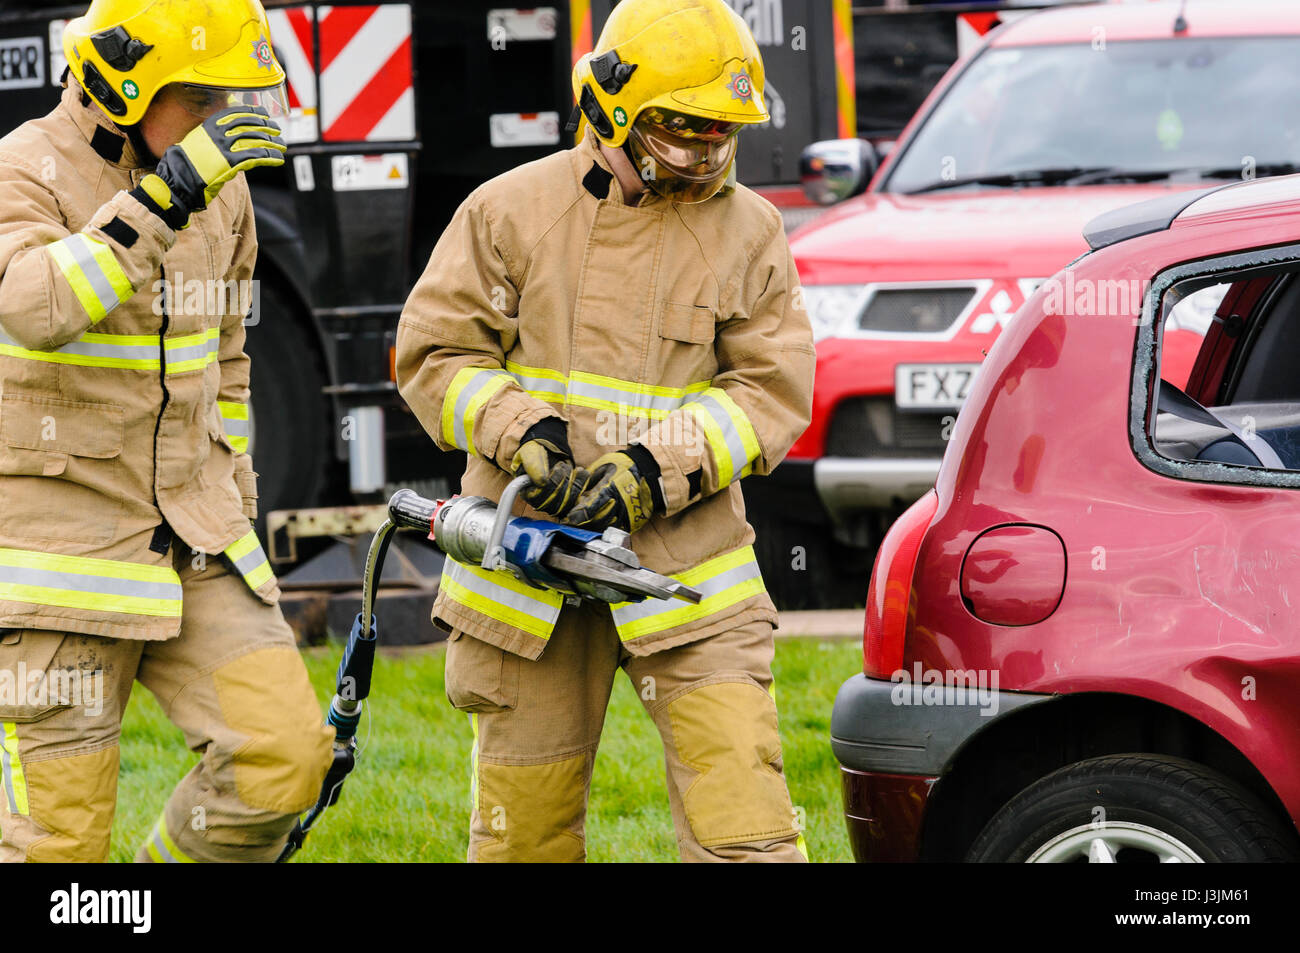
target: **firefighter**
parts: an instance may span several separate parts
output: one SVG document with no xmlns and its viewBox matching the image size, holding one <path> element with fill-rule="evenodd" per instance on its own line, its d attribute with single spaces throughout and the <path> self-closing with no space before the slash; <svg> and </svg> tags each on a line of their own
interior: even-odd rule
<svg viewBox="0 0 1300 953">
<path fill-rule="evenodd" d="M 755 560 L 739 480 L 774 468 L 809 422 L 815 351 L 779 213 L 735 180 L 733 166 L 739 129 L 766 120 L 761 56 L 745 23 L 720 0 L 625 0 L 613 10 L 594 52 L 579 59 L 572 76 L 584 133 L 575 147 L 510 171 L 476 189 L 456 212 L 405 307 L 397 336 L 399 389 L 439 447 L 469 453 L 462 491 L 495 499 L 516 473 L 532 478 L 516 513 L 626 531 L 642 564 L 703 590 L 700 605 L 658 600 L 609 606 L 565 604 L 562 596 L 448 558 L 433 615 L 449 632 L 445 690 L 452 705 L 471 714 L 474 737 L 469 859 L 481 861 L 580 861 L 585 859 L 584 820 L 593 762 L 616 669 L 624 669 L 663 739 L 671 810 L 683 860 L 801 861 L 806 858 L 783 772 L 771 666 L 776 615 Z"/>
<path fill-rule="evenodd" d="M 268 110 L 284 111 L 283 72 L 270 49 L 267 20 L 258 0 L 94 0 L 85 15 L 67 24 L 63 44 L 70 70 L 59 106 L 0 140 L 0 627 L 0 676 L 18 691 L 0 692 L 0 860 L 101 861 L 106 858 L 116 799 L 121 715 L 135 680 L 147 687 L 201 758 L 173 791 L 136 859 L 143 861 L 272 861 L 299 813 L 314 802 L 329 761 L 331 740 L 291 632 L 278 607 L 278 584 L 250 523 L 256 512 L 255 475 L 247 452 L 249 360 L 244 352 L 246 303 L 257 247 L 246 168 L 282 164 L 284 147 Z"/>
</svg>

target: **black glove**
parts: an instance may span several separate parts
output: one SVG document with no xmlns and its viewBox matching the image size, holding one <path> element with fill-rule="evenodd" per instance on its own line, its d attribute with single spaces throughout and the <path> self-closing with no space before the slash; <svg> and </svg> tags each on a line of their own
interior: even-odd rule
<svg viewBox="0 0 1300 953">
<path fill-rule="evenodd" d="M 588 481 L 589 475 L 585 469 L 576 466 L 568 441 L 565 421 L 558 417 L 547 417 L 532 425 L 524 435 L 511 463 L 511 471 L 516 476 L 526 474 L 534 484 L 523 489 L 521 495 L 531 506 L 557 518 L 563 518 L 572 507 Z"/>
<path fill-rule="evenodd" d="M 660 487 L 660 467 L 649 450 L 642 445 L 631 445 L 625 451 L 606 454 L 593 463 L 588 484 L 566 520 L 572 525 L 595 530 L 614 526 L 632 534 L 639 529 L 657 512 L 665 509 Z"/>
<path fill-rule="evenodd" d="M 259 166 L 283 165 L 286 146 L 279 140 L 280 130 L 261 107 L 234 106 L 214 114 L 165 152 L 153 174 L 146 176 L 132 194 L 173 228 L 185 227 L 190 214 L 205 209 L 224 184 L 241 172 Z"/>
</svg>

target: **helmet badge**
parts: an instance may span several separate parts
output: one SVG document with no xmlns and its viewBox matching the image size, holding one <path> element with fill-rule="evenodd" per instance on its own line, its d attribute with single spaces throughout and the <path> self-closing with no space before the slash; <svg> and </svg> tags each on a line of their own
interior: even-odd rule
<svg viewBox="0 0 1300 953">
<path fill-rule="evenodd" d="M 613 112 L 614 121 L 621 127 L 627 125 L 627 115 L 622 106 L 616 106 Z"/>
<path fill-rule="evenodd" d="M 273 69 L 273 54 L 270 45 L 265 38 L 260 37 L 252 43 L 253 51 L 250 55 L 251 58 L 255 59 L 259 68 Z"/>
<path fill-rule="evenodd" d="M 731 79 L 726 87 L 732 94 L 732 98 L 745 102 L 751 102 L 753 93 L 752 82 L 747 72 L 743 70 L 731 73 Z"/>
</svg>

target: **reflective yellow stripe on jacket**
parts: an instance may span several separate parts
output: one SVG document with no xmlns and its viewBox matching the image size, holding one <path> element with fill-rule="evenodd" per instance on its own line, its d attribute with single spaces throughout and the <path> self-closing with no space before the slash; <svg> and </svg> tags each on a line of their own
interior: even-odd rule
<svg viewBox="0 0 1300 953">
<path fill-rule="evenodd" d="M 684 406 L 691 412 L 704 431 L 716 465 L 718 489 L 724 487 L 735 480 L 748 475 L 761 450 L 754 427 L 742 410 L 726 392 L 719 388 L 710 388 Z"/>
<path fill-rule="evenodd" d="M 153 335 L 130 335 L 87 332 L 77 340 L 52 350 L 34 350 L 23 348 L 0 329 L 0 355 L 27 360 L 70 365 L 156 372 L 160 369 L 159 338 Z M 220 328 L 214 328 L 203 332 L 163 339 L 163 352 L 166 356 L 168 374 L 177 374 L 205 368 L 218 358 Z"/>
<path fill-rule="evenodd" d="M 97 323 L 119 305 L 133 296 L 135 290 L 108 245 L 82 233 L 77 233 L 47 246 L 49 253 L 93 323 Z"/>
<path fill-rule="evenodd" d="M 249 532 L 225 549 L 224 553 L 251 589 L 255 590 L 273 577 L 273 572 L 268 559 L 254 531 Z"/>
<path fill-rule="evenodd" d="M 232 447 L 239 453 L 247 453 L 249 438 L 249 409 L 247 404 L 238 402 L 218 401 L 218 406 L 223 425 L 224 431 Z"/>
<path fill-rule="evenodd" d="M 699 604 L 693 605 L 676 600 L 647 599 L 638 603 L 619 603 L 611 606 L 614 623 L 622 642 L 703 619 L 766 591 L 752 546 L 747 546 L 712 559 L 672 577 L 702 592 L 703 596 Z"/>
<path fill-rule="evenodd" d="M 177 846 L 167 831 L 165 817 L 160 816 L 144 845 L 147 853 L 155 863 L 195 863 L 193 859 L 184 854 Z"/>
<path fill-rule="evenodd" d="M 454 560 L 449 555 L 445 560 L 440 586 L 447 597 L 465 607 L 543 639 L 548 638 L 559 616 L 564 597 L 557 592 L 535 588 L 519 581 L 505 571 L 490 571 Z"/>
<path fill-rule="evenodd" d="M 478 411 L 493 394 L 512 380 L 504 370 L 475 367 L 466 367 L 457 372 L 444 397 L 441 414 L 442 432 L 445 441 L 472 455 L 476 454 L 473 429 Z"/>
<path fill-rule="evenodd" d="M 17 731 L 15 722 L 4 722 L 2 726 L 3 730 L 3 750 L 0 750 L 0 784 L 3 788 L 8 810 L 11 815 L 20 815 L 25 816 L 29 814 L 29 806 L 26 782 L 19 754 Z"/>
<path fill-rule="evenodd" d="M 54 606 L 120 614 L 175 618 L 181 617 L 182 586 L 178 575 L 170 568 L 94 558 L 65 556 L 22 550 L 0 549 L 0 600 L 42 606 Z"/>
<path fill-rule="evenodd" d="M 215 362 L 218 356 L 220 332 L 220 328 L 213 328 L 197 333 L 165 339 L 164 346 L 166 361 L 167 374 L 179 374 L 202 369 Z"/>
<path fill-rule="evenodd" d="M 691 395 L 707 391 L 711 381 L 701 381 L 680 388 L 643 384 L 582 371 L 574 371 L 567 375 L 552 370 L 521 365 L 507 360 L 506 370 L 530 396 L 553 403 L 577 406 L 658 420 L 666 417 L 685 403 Z"/>
</svg>

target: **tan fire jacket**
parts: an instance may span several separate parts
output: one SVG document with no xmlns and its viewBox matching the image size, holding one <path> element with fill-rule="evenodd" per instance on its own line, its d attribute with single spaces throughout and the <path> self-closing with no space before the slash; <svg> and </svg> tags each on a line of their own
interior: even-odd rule
<svg viewBox="0 0 1300 953">
<path fill-rule="evenodd" d="M 636 206 L 628 206 L 592 135 L 574 148 L 522 166 L 481 186 L 463 203 L 436 247 L 403 312 L 396 343 L 399 390 L 441 448 L 459 447 L 470 454 L 462 492 L 499 499 L 521 437 L 532 424 L 551 414 L 565 418 L 574 455 L 581 465 L 636 441 L 648 447 L 660 465 L 666 510 L 632 538 L 642 564 L 703 590 L 700 605 L 654 599 L 611 607 L 615 624 L 630 653 L 641 655 L 698 639 L 759 618 L 777 620 L 755 559 L 739 479 L 749 473 L 769 473 L 810 420 L 815 351 L 780 216 L 770 204 L 742 186 L 697 205 L 676 204 L 648 191 Z M 559 614 L 562 596 L 448 559 L 434 613 L 443 622 L 528 659 L 540 656 Z M 516 512 L 547 518 L 520 503 Z"/>
<path fill-rule="evenodd" d="M 0 627 L 42 628 L 130 639 L 169 639 L 180 630 L 182 592 L 168 549 L 169 542 L 198 558 L 228 558 L 262 600 L 275 603 L 279 588 L 248 521 L 256 491 L 247 446 L 249 360 L 243 351 L 245 332 L 238 282 L 250 280 L 257 248 L 250 195 L 242 174 L 177 234 L 127 193 L 144 177 L 129 142 L 72 82 L 55 110 L 0 139 Z"/>
</svg>

